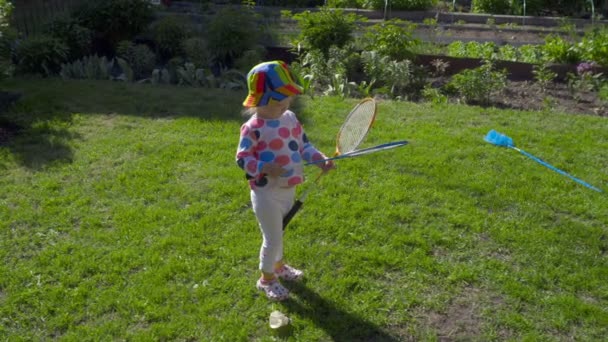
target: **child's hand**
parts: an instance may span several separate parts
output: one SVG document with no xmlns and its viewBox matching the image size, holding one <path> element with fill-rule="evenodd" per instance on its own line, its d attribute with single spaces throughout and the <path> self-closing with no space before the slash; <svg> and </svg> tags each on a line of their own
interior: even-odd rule
<svg viewBox="0 0 608 342">
<path fill-rule="evenodd" d="M 261 172 L 270 176 L 271 177 L 278 177 L 287 172 L 288 170 L 285 169 L 278 164 L 274 163 L 267 163 L 262 166 L 261 171 Z"/>
<path fill-rule="evenodd" d="M 331 170 L 336 168 L 335 164 L 334 164 L 333 160 L 330 160 L 320 165 L 320 168 L 324 171 L 322 172 L 327 172 Z"/>
</svg>

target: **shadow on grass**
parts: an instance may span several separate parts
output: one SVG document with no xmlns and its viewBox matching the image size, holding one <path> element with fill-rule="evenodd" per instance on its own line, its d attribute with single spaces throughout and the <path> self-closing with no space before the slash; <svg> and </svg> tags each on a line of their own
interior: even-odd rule
<svg viewBox="0 0 608 342">
<path fill-rule="evenodd" d="M 88 81 L 80 80 L 64 81 L 56 78 L 44 79 L 12 79 L 3 86 L 2 93 L 6 95 L 8 101 L 0 101 L 0 146 L 6 147 L 22 166 L 36 170 L 55 163 L 68 163 L 72 161 L 73 153 L 70 142 L 78 137 L 63 127 L 71 126 L 74 113 L 83 116 L 106 115 L 108 114 L 143 117 L 152 119 L 167 118 L 194 117 L 202 121 L 226 121 L 243 122 L 247 119 L 242 113 L 242 101 L 246 95 L 246 91 L 232 91 L 215 89 L 128 83 L 105 81 Z"/>
<path fill-rule="evenodd" d="M 311 319 L 315 325 L 323 329 L 329 335 L 333 341 L 381 341 L 399 341 L 401 340 L 384 331 L 374 324 L 365 320 L 358 316 L 340 309 L 336 304 L 326 300 L 310 289 L 304 283 L 291 283 L 287 285 L 292 293 L 296 294 L 301 298 L 304 303 L 293 300 L 282 302 L 289 312 L 296 313 L 301 316 Z"/>
</svg>

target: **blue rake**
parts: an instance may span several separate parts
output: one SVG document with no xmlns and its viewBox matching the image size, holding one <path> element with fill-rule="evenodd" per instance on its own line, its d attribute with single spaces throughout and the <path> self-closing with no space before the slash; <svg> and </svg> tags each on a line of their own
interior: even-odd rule
<svg viewBox="0 0 608 342">
<path fill-rule="evenodd" d="M 529 153 L 514 146 L 513 139 L 505 135 L 494 130 L 490 130 L 484 139 L 487 142 L 498 146 L 510 148 L 515 150 L 544 166 L 558 173 L 568 177 L 574 181 L 578 183 L 583 185 L 588 188 L 594 190 L 598 192 L 603 192 L 602 190 L 591 185 L 582 180 L 575 177 L 562 170 L 559 169 L 551 165 Z"/>
</svg>

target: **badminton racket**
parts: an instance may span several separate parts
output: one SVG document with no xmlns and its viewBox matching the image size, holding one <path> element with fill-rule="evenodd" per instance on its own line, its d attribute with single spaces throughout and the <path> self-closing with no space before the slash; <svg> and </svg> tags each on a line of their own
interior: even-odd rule
<svg viewBox="0 0 608 342">
<path fill-rule="evenodd" d="M 363 100 L 354 107 L 347 116 L 345 120 L 340 128 L 336 138 L 336 144 L 335 157 L 353 152 L 361 143 L 365 138 L 375 119 L 377 111 L 376 103 L 373 99 L 368 98 Z M 283 230 L 287 225 L 301 208 L 305 200 L 312 188 L 317 184 L 319 180 L 326 172 L 322 171 L 315 179 L 312 186 L 307 188 L 294 203 L 291 209 L 283 218 Z M 322 161 L 317 161 L 314 163 L 319 163 Z M 324 161 L 331 160 L 326 158 Z"/>
</svg>

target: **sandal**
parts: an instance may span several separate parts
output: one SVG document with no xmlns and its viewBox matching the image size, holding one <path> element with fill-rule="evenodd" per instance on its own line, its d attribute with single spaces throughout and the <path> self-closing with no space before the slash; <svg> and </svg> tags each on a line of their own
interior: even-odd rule
<svg viewBox="0 0 608 342">
<path fill-rule="evenodd" d="M 267 297 L 271 300 L 281 301 L 287 299 L 289 296 L 289 291 L 279 282 L 275 279 L 267 282 L 262 280 L 263 279 L 258 279 L 256 286 L 259 290 L 264 291 Z"/>
<path fill-rule="evenodd" d="M 286 264 L 283 265 L 283 266 L 276 270 L 275 269 L 275 274 L 280 278 L 287 281 L 299 281 L 303 276 L 303 271 L 297 269 L 290 266 Z"/>
</svg>

